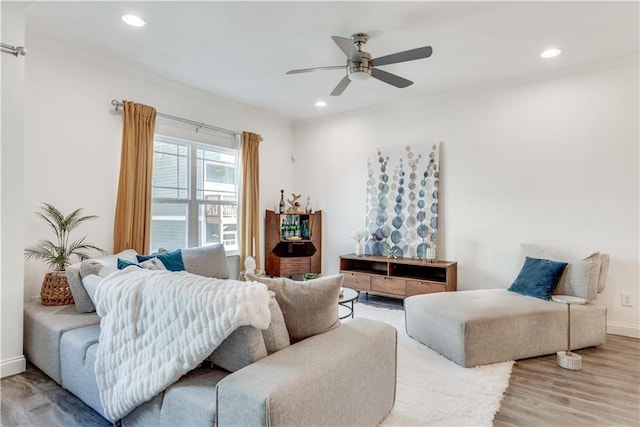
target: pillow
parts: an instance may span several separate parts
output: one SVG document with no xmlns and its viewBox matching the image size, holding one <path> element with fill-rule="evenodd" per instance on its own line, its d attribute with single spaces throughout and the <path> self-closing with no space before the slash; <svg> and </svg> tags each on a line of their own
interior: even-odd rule
<svg viewBox="0 0 640 427">
<path fill-rule="evenodd" d="M 173 251 L 169 252 L 153 254 L 149 255 L 137 255 L 136 257 L 138 262 L 142 263 L 143 262 L 153 258 L 158 258 L 162 263 L 167 270 L 174 271 L 184 271 L 185 269 L 182 256 L 182 249 L 178 249 Z"/>
<path fill-rule="evenodd" d="M 118 258 L 117 261 L 117 268 L 118 270 L 122 270 L 129 266 L 135 266 L 139 268 L 143 268 L 136 262 L 132 262 L 124 259 Z"/>
<path fill-rule="evenodd" d="M 75 305 L 77 310 L 82 313 L 95 312 L 95 307 L 90 298 L 82 282 L 82 261 L 66 267 L 66 275 L 74 300 Z M 117 254 L 104 256 L 94 259 L 103 263 L 110 268 L 116 268 L 117 262 L 117 258 L 125 259 L 137 262 L 136 255 L 136 251 L 132 249 L 127 249 Z M 86 267 L 85 273 L 89 273 L 89 268 Z M 101 270 L 101 274 L 104 274 Z M 91 260 L 86 260 L 86 262 Z"/>
<path fill-rule="evenodd" d="M 593 252 L 587 255 L 577 253 L 566 249 L 546 247 L 533 244 L 521 244 L 523 256 L 527 256 L 569 263 L 560 279 L 554 294 L 570 295 L 587 299 L 591 301 L 596 299 L 600 285 L 601 265 L 601 255 L 597 252 Z M 603 280 L 606 280 L 606 271 Z M 604 282 L 601 287 L 604 289 Z"/>
<path fill-rule="evenodd" d="M 135 267 L 151 270 L 167 270 L 163 263 L 158 258 L 154 257 L 140 263 L 132 262 L 118 258 L 118 262 L 117 269 L 122 270 L 130 266 L 137 266 Z"/>
<path fill-rule="evenodd" d="M 261 331 L 255 327 L 249 326 L 242 326 L 237 329 L 226 338 L 207 359 L 216 365 L 228 371 L 233 372 L 267 356 L 267 351 Z"/>
<path fill-rule="evenodd" d="M 610 255 L 608 254 L 600 253 L 601 262 L 600 273 L 599 275 L 597 291 L 598 294 L 603 292 L 606 286 L 607 279 L 610 261 Z"/>
<path fill-rule="evenodd" d="M 223 279 L 228 279 L 230 276 L 230 270 L 225 250 L 224 245 L 220 244 L 213 244 L 200 247 L 188 248 L 182 249 L 182 257 L 184 264 L 184 269 L 190 273 L 197 274 L 202 276 Z"/>
<path fill-rule="evenodd" d="M 296 342 L 317 334 L 326 332 L 339 326 L 340 322 L 338 314 L 338 298 L 344 278 L 342 274 L 324 277 L 306 281 L 296 281 L 285 278 L 272 278 L 260 277 L 250 274 L 244 274 L 248 280 L 260 282 L 266 284 L 271 291 L 275 292 L 275 297 L 281 309 L 291 342 Z"/>
<path fill-rule="evenodd" d="M 539 298 L 545 300 L 549 300 L 551 295 L 568 263 L 535 258 L 527 257 L 517 277 L 513 283 L 507 290 L 524 295 Z"/>
<path fill-rule="evenodd" d="M 98 275 L 92 274 L 84 277 L 82 280 L 83 285 L 92 303 L 95 305 L 95 299 L 94 299 L 97 288 L 100 282 L 104 279 Z"/>
<path fill-rule="evenodd" d="M 275 297 L 275 292 L 269 291 L 271 296 L 269 306 L 271 313 L 271 320 L 268 328 L 262 330 L 262 333 L 268 355 L 274 353 L 290 345 L 290 340 L 288 332 L 282 312 Z"/>
</svg>

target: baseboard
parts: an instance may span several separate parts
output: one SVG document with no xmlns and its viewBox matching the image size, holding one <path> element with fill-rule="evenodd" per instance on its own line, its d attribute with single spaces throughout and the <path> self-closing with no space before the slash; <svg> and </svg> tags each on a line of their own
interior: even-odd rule
<svg viewBox="0 0 640 427">
<path fill-rule="evenodd" d="M 24 356 L 20 356 L 5 360 L 0 362 L 0 377 L 2 378 L 20 373 L 26 371 L 26 359 Z"/>
<path fill-rule="evenodd" d="M 619 335 L 636 338 L 640 338 L 640 326 L 636 325 L 625 324 L 613 322 L 607 322 L 607 333 L 617 335 Z"/>
</svg>

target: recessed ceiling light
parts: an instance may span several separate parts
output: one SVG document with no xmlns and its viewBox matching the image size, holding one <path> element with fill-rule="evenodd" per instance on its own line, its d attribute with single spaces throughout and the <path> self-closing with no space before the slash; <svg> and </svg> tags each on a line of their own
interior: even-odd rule
<svg viewBox="0 0 640 427">
<path fill-rule="evenodd" d="M 555 57 L 561 54 L 562 53 L 562 49 L 558 48 L 551 48 L 544 51 L 540 54 L 540 57 L 545 58 L 550 58 Z"/>
<path fill-rule="evenodd" d="M 122 16 L 122 20 L 126 23 L 132 26 L 137 27 L 141 27 L 146 25 L 148 23 L 144 19 L 136 15 L 131 14 L 127 14 Z"/>
<path fill-rule="evenodd" d="M 327 103 L 324 101 L 320 100 L 315 103 L 316 108 L 317 107 L 323 107 L 327 106 Z"/>
</svg>

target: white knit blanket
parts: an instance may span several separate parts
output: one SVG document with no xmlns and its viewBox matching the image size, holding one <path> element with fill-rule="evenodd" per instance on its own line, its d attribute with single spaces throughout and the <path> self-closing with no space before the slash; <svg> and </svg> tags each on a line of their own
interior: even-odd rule
<svg viewBox="0 0 640 427">
<path fill-rule="evenodd" d="M 116 421 L 144 402 L 151 399 L 198 365 L 228 336 L 238 327 L 249 325 L 262 329 L 267 328 L 270 321 L 269 294 L 265 284 L 208 278 L 184 272 L 154 271 L 129 267 L 106 277 L 97 288 L 95 297 L 97 313 L 101 316 L 101 329 L 95 364 L 95 370 L 101 401 L 108 419 Z"/>
</svg>

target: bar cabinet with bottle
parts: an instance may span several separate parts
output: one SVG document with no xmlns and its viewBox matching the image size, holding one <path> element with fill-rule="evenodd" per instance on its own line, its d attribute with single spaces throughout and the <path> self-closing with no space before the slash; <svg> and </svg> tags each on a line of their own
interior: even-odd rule
<svg viewBox="0 0 640 427">
<path fill-rule="evenodd" d="M 321 266 L 322 220 L 321 210 L 311 213 L 298 212 L 294 213 L 278 213 L 267 209 L 265 216 L 265 271 L 267 275 L 274 276 L 290 277 L 296 275 L 302 275 L 306 273 L 315 273 L 320 274 Z"/>
</svg>

